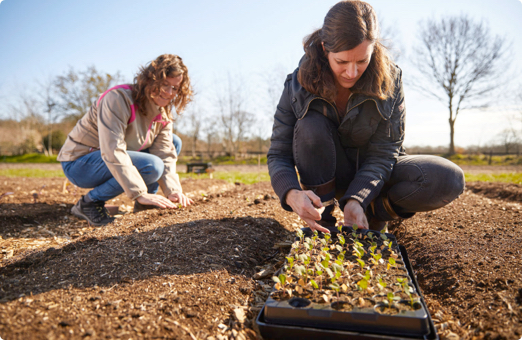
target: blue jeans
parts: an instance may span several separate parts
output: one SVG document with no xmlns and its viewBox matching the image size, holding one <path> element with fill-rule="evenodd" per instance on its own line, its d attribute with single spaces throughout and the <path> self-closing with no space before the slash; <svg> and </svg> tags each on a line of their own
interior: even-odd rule
<svg viewBox="0 0 522 340">
<path fill-rule="evenodd" d="M 93 188 L 88 194 L 92 200 L 103 201 L 107 201 L 125 192 L 121 186 L 112 175 L 107 166 L 101 157 L 101 151 L 97 150 L 72 161 L 66 162 L 61 162 L 64 173 L 68 180 L 75 185 L 81 188 Z M 140 152 L 134 151 L 126 151 L 132 162 L 142 177 L 148 188 L 148 193 L 157 193 L 159 187 L 158 180 L 162 176 L 164 169 L 164 162 L 158 157 L 149 153 L 147 149 Z M 181 149 L 181 140 L 177 135 L 173 134 L 173 140 L 178 156 Z"/>
</svg>

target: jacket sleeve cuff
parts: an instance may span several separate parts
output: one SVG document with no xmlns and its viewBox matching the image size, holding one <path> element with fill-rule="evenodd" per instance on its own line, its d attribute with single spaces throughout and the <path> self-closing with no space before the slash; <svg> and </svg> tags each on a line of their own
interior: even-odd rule
<svg viewBox="0 0 522 340">
<path fill-rule="evenodd" d="M 293 176 L 284 172 L 283 174 L 278 174 L 271 177 L 272 186 L 276 194 L 279 198 L 283 209 L 289 211 L 293 211 L 291 207 L 287 204 L 285 202 L 286 195 L 290 190 L 294 189 L 298 190 L 302 190 L 296 175 Z"/>
<path fill-rule="evenodd" d="M 341 210 L 344 210 L 344 207 L 349 199 L 354 199 L 360 203 L 362 207 L 365 211 L 372 200 L 378 196 L 384 184 L 383 180 L 374 179 L 369 177 L 363 176 L 356 176 L 349 186 L 345 194 L 339 201 L 340 206 Z"/>
</svg>

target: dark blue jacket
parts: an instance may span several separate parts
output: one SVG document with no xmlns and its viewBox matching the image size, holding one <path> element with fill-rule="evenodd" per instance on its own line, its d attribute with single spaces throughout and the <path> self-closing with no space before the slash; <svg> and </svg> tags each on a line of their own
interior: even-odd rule
<svg viewBox="0 0 522 340">
<path fill-rule="evenodd" d="M 345 194 L 340 200 L 341 208 L 345 205 L 347 200 L 353 198 L 360 202 L 364 210 L 379 193 L 385 182 L 389 180 L 393 168 L 400 154 L 405 154 L 402 145 L 404 138 L 405 112 L 404 97 L 402 82 L 402 71 L 397 66 L 394 94 L 386 100 L 382 100 L 359 94 L 352 95 L 349 101 L 346 115 L 339 121 L 337 110 L 334 105 L 325 99 L 310 93 L 301 86 L 297 79 L 298 68 L 287 77 L 282 96 L 276 110 L 271 141 L 271 146 L 268 152 L 268 167 L 272 185 L 281 202 L 284 209 L 291 211 L 291 208 L 282 200 L 290 189 L 301 189 L 295 169 L 292 148 L 294 129 L 297 120 L 304 119 L 309 111 L 316 111 L 325 115 L 338 126 L 338 133 L 342 145 L 345 149 L 349 159 L 357 168 L 354 180 L 350 184 Z"/>
</svg>

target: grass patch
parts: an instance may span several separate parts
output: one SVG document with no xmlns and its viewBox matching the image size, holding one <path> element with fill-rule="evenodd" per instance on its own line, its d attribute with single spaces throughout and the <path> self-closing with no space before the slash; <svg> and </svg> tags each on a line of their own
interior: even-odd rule
<svg viewBox="0 0 522 340">
<path fill-rule="evenodd" d="M 13 163 L 60 163 L 56 159 L 57 155 L 50 156 L 46 156 L 43 154 L 34 153 L 30 154 L 10 156 L 0 156 L 0 162 Z"/>
<path fill-rule="evenodd" d="M 492 165 L 522 165 L 522 156 L 511 155 L 497 156 L 491 156 L 483 154 L 474 155 L 460 154 L 456 154 L 449 157 L 448 159 L 455 163 L 459 165 L 479 165 L 483 166 Z"/>
<path fill-rule="evenodd" d="M 65 177 L 65 176 L 62 170 L 53 170 L 33 169 L 22 168 L 18 169 L 0 169 L 0 176 L 11 177 L 23 177 L 44 178 L 61 177 Z"/>
<path fill-rule="evenodd" d="M 501 182 L 512 183 L 522 185 L 522 173 L 511 173 L 489 174 L 471 174 L 465 173 L 465 180 L 471 182 L 471 181 L 492 182 Z"/>
<path fill-rule="evenodd" d="M 235 183 L 238 182 L 244 184 L 252 184 L 263 181 L 270 181 L 270 178 L 267 172 L 255 173 L 243 173 L 235 171 L 235 172 L 213 172 L 213 178 L 225 180 L 231 183 Z M 192 173 L 179 173 L 180 178 L 196 178 L 194 179 L 203 178 L 209 178 L 209 174 L 200 174 L 200 175 Z"/>
</svg>

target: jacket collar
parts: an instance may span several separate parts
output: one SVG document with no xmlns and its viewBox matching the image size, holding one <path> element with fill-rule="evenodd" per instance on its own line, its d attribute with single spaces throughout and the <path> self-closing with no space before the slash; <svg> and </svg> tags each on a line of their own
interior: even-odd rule
<svg viewBox="0 0 522 340">
<path fill-rule="evenodd" d="M 291 104 L 297 118 L 300 119 L 305 115 L 309 108 L 311 102 L 316 99 L 323 100 L 333 106 L 334 104 L 327 101 L 326 99 L 313 94 L 304 89 L 298 81 L 298 74 L 299 68 L 298 66 L 291 76 Z M 387 120 L 391 117 L 396 99 L 397 98 L 391 97 L 386 100 L 381 100 L 370 96 L 359 94 L 354 94 L 348 104 L 348 112 L 352 110 L 352 109 L 369 100 L 375 102 L 378 110 L 384 120 Z M 400 70 L 397 66 L 397 76 L 400 80 Z M 398 83 L 396 78 L 396 86 L 400 86 L 400 83 Z M 395 92 L 397 94 L 397 87 Z M 301 60 L 299 64 L 301 64 L 302 58 Z"/>
</svg>

